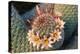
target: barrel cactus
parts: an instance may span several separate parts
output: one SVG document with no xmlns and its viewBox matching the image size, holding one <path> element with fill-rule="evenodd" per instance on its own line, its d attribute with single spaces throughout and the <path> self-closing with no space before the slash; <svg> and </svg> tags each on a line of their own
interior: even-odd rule
<svg viewBox="0 0 80 54">
<path fill-rule="evenodd" d="M 31 24 L 31 28 L 32 27 L 28 32 L 28 37 L 27 37 L 30 45 L 32 46 L 29 46 L 35 48 L 35 50 L 40 50 L 38 51 L 43 50 L 48 50 L 54 48 L 53 45 L 61 39 L 62 39 L 62 38 L 61 34 L 64 27 L 65 22 L 60 18 L 62 15 L 62 14 L 58 12 L 54 12 L 54 14 L 51 14 L 51 13 L 47 11 L 47 8 L 45 13 L 43 12 L 42 11 L 39 7 L 38 4 L 36 7 L 37 15 L 33 20 Z"/>
</svg>

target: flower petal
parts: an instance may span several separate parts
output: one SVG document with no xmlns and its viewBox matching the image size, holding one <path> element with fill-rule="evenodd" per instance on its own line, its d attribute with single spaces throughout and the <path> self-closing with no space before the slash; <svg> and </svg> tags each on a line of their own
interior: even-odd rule
<svg viewBox="0 0 80 54">
<path fill-rule="evenodd" d="M 43 46 L 42 44 L 41 49 L 44 49 L 44 45 Z"/>
<path fill-rule="evenodd" d="M 59 35 L 59 39 L 62 39 L 61 35 L 60 37 Z"/>
<path fill-rule="evenodd" d="M 33 43 L 34 48 L 36 45 L 36 43 Z"/>
<path fill-rule="evenodd" d="M 52 45 L 50 44 L 47 45 L 50 47 L 52 47 Z"/>
</svg>

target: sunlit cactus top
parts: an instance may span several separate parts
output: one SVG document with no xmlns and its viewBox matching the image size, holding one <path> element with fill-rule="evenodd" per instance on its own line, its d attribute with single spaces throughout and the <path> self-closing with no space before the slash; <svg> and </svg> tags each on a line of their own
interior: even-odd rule
<svg viewBox="0 0 80 54">
<path fill-rule="evenodd" d="M 52 43 L 53 45 L 56 41 L 60 41 L 58 40 L 62 38 L 61 35 L 61 31 L 64 27 L 65 22 L 59 18 L 63 15 L 59 12 L 55 11 L 54 12 L 52 15 L 45 7 L 45 11 L 47 12 L 43 12 L 37 4 L 36 9 L 37 15 L 36 16 L 32 22 L 31 26 L 32 28 L 33 29 L 29 30 L 28 35 L 28 39 L 29 43 L 33 45 L 33 47 L 36 47 L 38 51 L 39 47 L 41 49 L 45 49 L 52 48 Z M 51 10 L 50 9 L 50 11 L 51 11 Z"/>
</svg>

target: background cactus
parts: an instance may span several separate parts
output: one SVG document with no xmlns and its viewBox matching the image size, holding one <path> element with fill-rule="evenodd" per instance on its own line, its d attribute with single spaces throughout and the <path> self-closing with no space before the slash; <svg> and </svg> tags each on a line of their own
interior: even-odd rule
<svg viewBox="0 0 80 54">
<path fill-rule="evenodd" d="M 18 14 L 17 12 L 11 4 L 11 10 L 10 8 L 11 14 L 10 12 L 11 18 L 10 16 L 11 24 L 10 22 L 11 26 L 10 25 L 11 33 L 10 40 L 9 44 L 10 42 L 10 47 L 9 52 L 13 52 L 11 53 L 18 52 L 16 53 L 20 52 L 24 52 L 28 51 L 27 45 L 28 47 L 27 42 L 28 44 L 27 39 L 27 34 L 26 33 L 28 28 L 25 27 L 27 27 L 24 22 Z"/>
<path fill-rule="evenodd" d="M 77 32 L 74 30 L 77 30 L 78 25 L 77 27 L 78 23 L 78 6 L 77 5 L 73 5 L 59 4 L 55 4 L 54 9 L 62 13 L 63 14 L 62 19 L 66 22 L 64 30 L 65 34 L 64 45 L 66 45 L 70 42 L 69 41 L 70 38 L 75 36 L 75 32 Z M 74 47 L 75 48 L 77 45 L 74 46 Z M 63 48 L 65 48 L 64 46 Z"/>
<path fill-rule="evenodd" d="M 11 19 L 11 50 L 12 48 L 11 52 L 25 52 L 24 48 L 25 50 L 24 46 L 25 48 L 27 41 L 25 44 L 26 38 L 25 40 L 26 36 L 26 29 L 24 24 L 21 20 L 21 19 L 13 17 Z"/>
</svg>

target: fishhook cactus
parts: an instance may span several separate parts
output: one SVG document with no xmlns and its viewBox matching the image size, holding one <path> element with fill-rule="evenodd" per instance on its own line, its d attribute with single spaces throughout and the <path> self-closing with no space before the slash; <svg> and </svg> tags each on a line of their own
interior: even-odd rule
<svg viewBox="0 0 80 54">
<path fill-rule="evenodd" d="M 32 22 L 31 27 L 32 27 L 28 32 L 28 37 L 27 37 L 30 45 L 32 45 L 32 47 L 36 47 L 37 50 L 42 49 L 42 50 L 45 49 L 53 48 L 52 45 L 53 44 L 54 46 L 54 43 L 60 40 L 61 38 L 62 40 L 61 34 L 62 32 L 61 31 L 64 27 L 65 22 L 61 19 L 62 14 L 60 12 L 54 11 L 54 13 L 52 14 L 49 12 L 47 8 L 46 9 L 45 11 L 47 12 L 43 12 L 43 11 L 37 4 L 36 9 L 37 15 Z"/>
</svg>

